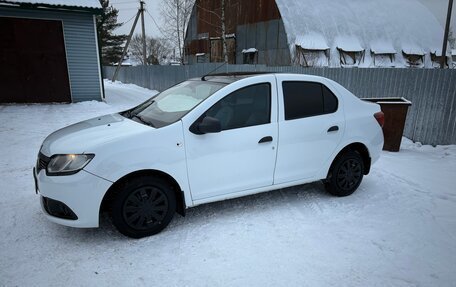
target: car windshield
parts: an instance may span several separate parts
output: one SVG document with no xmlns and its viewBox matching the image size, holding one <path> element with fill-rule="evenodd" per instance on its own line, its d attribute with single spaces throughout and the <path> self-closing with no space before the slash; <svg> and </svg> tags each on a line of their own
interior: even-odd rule
<svg viewBox="0 0 456 287">
<path fill-rule="evenodd" d="M 227 84 L 222 83 L 203 81 L 185 81 L 166 90 L 142 104 L 121 114 L 124 116 L 134 120 L 151 126 L 157 128 L 163 127 L 173 123 L 179 120 L 190 111 L 203 101 Z"/>
</svg>

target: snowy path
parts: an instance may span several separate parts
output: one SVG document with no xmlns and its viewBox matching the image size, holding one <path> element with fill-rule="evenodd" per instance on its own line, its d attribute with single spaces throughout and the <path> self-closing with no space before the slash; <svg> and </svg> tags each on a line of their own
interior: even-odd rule
<svg viewBox="0 0 456 287">
<path fill-rule="evenodd" d="M 94 286 L 151 286 L 157 284 L 164 286 L 426 286 L 455 286 L 456 279 L 456 146 L 440 147 L 419 146 L 405 139 L 401 153 L 385 153 L 355 194 L 346 198 L 334 198 L 325 193 L 320 183 L 316 183 L 233 200 L 200 206 L 189 210 L 185 218 L 177 216 L 166 230 L 159 235 L 139 240 L 128 239 L 118 234 L 105 218 L 101 228 L 84 230 L 60 226 L 47 221 L 41 214 L 38 199 L 34 192 L 31 170 L 35 163 L 38 148 L 45 136 L 56 129 L 77 121 L 124 109 L 140 102 L 151 96 L 152 92 L 135 86 L 106 83 L 107 103 L 90 102 L 68 105 L 34 105 L 0 106 L 0 286 Z"/>
</svg>

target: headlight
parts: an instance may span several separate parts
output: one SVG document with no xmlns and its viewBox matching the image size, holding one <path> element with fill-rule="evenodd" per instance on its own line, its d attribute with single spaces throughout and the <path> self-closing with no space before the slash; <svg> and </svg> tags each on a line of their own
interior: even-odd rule
<svg viewBox="0 0 456 287">
<path fill-rule="evenodd" d="M 94 154 L 69 154 L 65 155 L 56 155 L 52 156 L 50 161 L 47 167 L 47 175 L 69 175 L 74 174 L 78 172 L 86 166 L 91 160 L 94 156 Z"/>
</svg>

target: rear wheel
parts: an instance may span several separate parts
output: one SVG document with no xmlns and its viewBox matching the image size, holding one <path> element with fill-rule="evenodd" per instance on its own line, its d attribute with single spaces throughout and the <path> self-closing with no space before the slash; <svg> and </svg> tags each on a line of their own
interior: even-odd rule
<svg viewBox="0 0 456 287">
<path fill-rule="evenodd" d="M 325 182 L 325 187 L 327 191 L 333 195 L 341 197 L 351 195 L 359 186 L 363 178 L 364 166 L 363 161 L 361 156 L 358 152 L 354 151 L 348 151 L 342 155 L 337 158 L 331 167 L 328 177 Z"/>
<path fill-rule="evenodd" d="M 138 177 L 127 182 L 122 188 L 113 202 L 111 213 L 112 221 L 114 225 L 122 234 L 134 238 L 139 238 L 156 234 L 165 228 L 172 219 L 176 210 L 176 201 L 174 192 L 169 184 L 164 180 L 160 178 L 150 177 Z"/>
</svg>

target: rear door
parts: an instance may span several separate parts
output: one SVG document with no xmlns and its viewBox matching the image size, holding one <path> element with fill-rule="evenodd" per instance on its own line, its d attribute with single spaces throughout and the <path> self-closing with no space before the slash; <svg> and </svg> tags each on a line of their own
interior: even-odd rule
<svg viewBox="0 0 456 287">
<path fill-rule="evenodd" d="M 189 181 L 193 200 L 203 200 L 272 185 L 276 155 L 276 149 L 278 136 L 277 119 L 277 89 L 274 75 L 268 75 L 242 80 L 242 84 L 235 83 L 220 91 L 205 101 L 213 101 L 204 110 L 194 111 L 195 115 L 183 119 Z M 222 132 L 201 135 L 192 133 L 189 129 L 196 120 L 205 115 L 220 119 Z"/>
<path fill-rule="evenodd" d="M 279 142 L 276 168 L 274 178 L 274 184 L 303 180 L 314 180 L 318 172 L 331 157 L 339 144 L 344 133 L 345 123 L 342 104 L 331 90 L 323 83 L 316 80 L 304 81 L 302 76 L 278 75 L 279 105 Z"/>
</svg>

